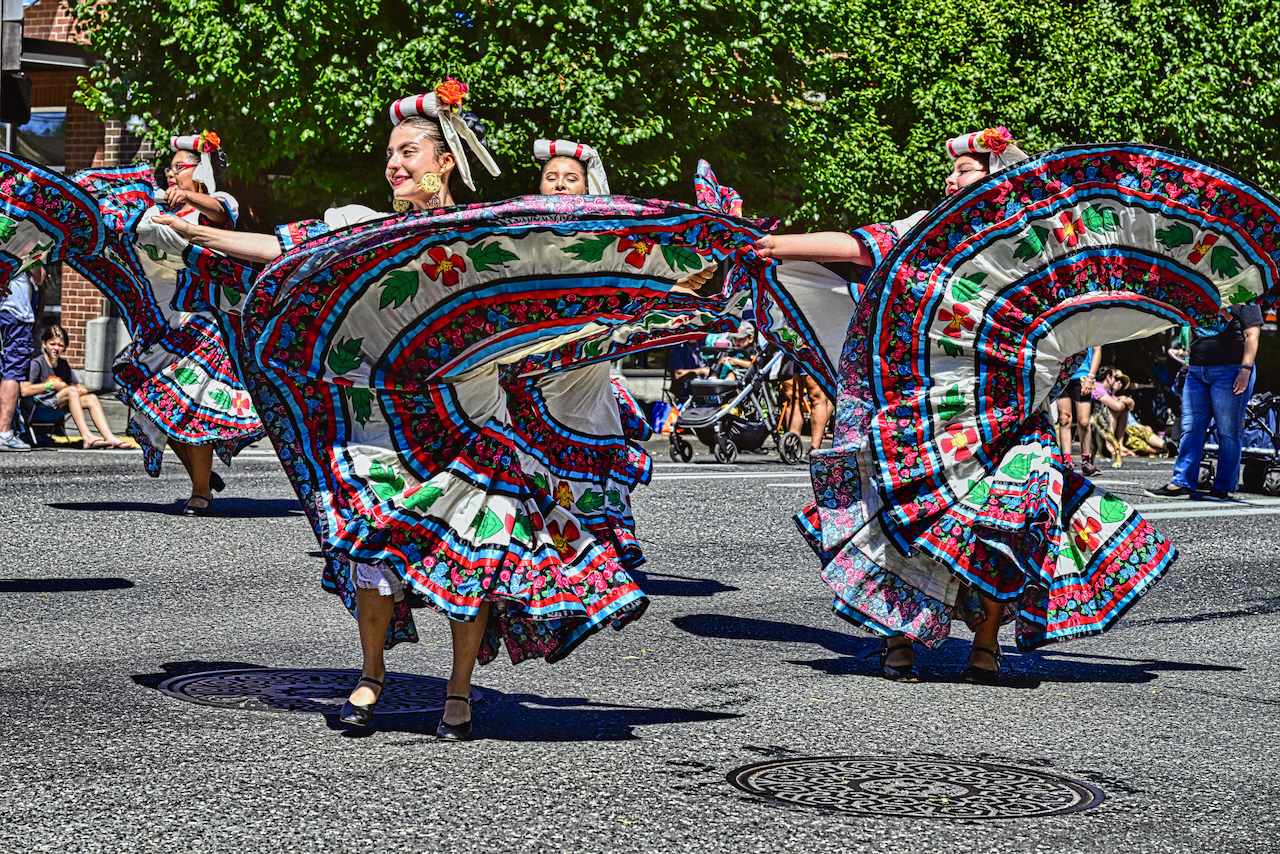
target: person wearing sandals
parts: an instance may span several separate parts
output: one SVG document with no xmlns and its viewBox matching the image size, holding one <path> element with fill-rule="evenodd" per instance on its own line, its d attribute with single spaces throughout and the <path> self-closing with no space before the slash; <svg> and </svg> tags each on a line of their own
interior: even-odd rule
<svg viewBox="0 0 1280 854">
<path fill-rule="evenodd" d="M 33 397 L 44 406 L 69 412 L 82 438 L 83 447 L 87 449 L 126 449 L 134 446 L 120 439 L 112 432 L 98 397 L 80 383 L 74 371 L 62 355 L 68 345 L 68 338 L 64 328 L 55 324 L 46 328 L 42 335 L 42 355 L 35 358 L 30 363 L 27 380 L 22 386 L 22 397 Z M 96 437 L 90 429 L 85 417 L 86 409 L 101 435 Z"/>
<path fill-rule="evenodd" d="M 1146 145 L 1073 145 L 1027 160 L 1002 128 L 953 138 L 946 147 L 954 162 L 946 199 L 905 234 L 892 225 L 862 231 L 867 240 L 841 235 L 778 236 L 761 242 L 773 256 L 871 261 L 877 265 L 858 297 L 840 362 L 837 429 L 832 449 L 813 455 L 814 502 L 796 520 L 818 555 L 839 616 L 881 638 L 881 673 L 901 682 L 917 680 L 913 643 L 935 649 L 960 619 L 975 632 L 963 681 L 992 684 L 1000 680 L 999 628 L 1012 620 L 1020 650 L 1105 632 L 1161 578 L 1177 555 L 1173 545 L 1130 505 L 1075 472 L 1058 442 L 1048 407 L 1093 347 L 1150 336 L 1178 323 L 1216 327 L 1224 303 L 1264 302 L 1280 292 L 1280 247 L 1268 247 L 1259 236 L 1280 229 L 1280 201 L 1219 167 Z M 1248 259 L 1225 267 L 1206 257 L 1212 245 L 1225 257 Z M 1152 276 L 1156 269 L 1177 268 L 1177 280 Z M 1242 206 L 1252 211 L 1247 226 L 1236 221 Z"/>
</svg>

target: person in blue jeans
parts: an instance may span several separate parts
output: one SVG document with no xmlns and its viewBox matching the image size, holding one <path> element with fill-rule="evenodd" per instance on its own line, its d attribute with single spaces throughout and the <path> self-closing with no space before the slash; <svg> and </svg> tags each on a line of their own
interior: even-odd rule
<svg viewBox="0 0 1280 854">
<path fill-rule="evenodd" d="M 1226 501 L 1236 486 L 1241 457 L 1244 413 L 1254 385 L 1256 357 L 1263 315 L 1256 304 L 1229 307 L 1230 323 L 1217 335 L 1193 334 L 1188 359 L 1188 369 L 1182 393 L 1181 435 L 1178 456 L 1170 483 L 1158 489 L 1144 491 L 1148 496 L 1179 499 L 1190 498 L 1196 487 L 1207 433 L 1211 418 L 1216 425 L 1218 437 L 1218 463 L 1214 480 L 1207 497 Z"/>
</svg>

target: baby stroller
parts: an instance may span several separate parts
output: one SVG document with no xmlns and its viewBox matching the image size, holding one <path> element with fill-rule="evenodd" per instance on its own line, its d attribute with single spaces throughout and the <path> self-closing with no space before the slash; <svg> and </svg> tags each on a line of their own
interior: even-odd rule
<svg viewBox="0 0 1280 854">
<path fill-rule="evenodd" d="M 691 432 L 705 445 L 713 450 L 718 463 L 734 463 L 740 451 L 757 451 L 771 438 L 783 462 L 794 465 L 801 459 L 801 439 L 794 433 L 781 433 L 768 379 L 769 374 L 782 360 L 782 352 L 770 346 L 737 380 L 697 379 L 689 382 L 691 397 L 678 416 L 670 435 L 670 456 L 673 461 L 687 462 L 693 458 L 693 448 L 684 435 Z"/>
<path fill-rule="evenodd" d="M 1265 392 L 1255 396 L 1247 403 L 1243 421 L 1243 435 L 1241 462 L 1241 485 L 1246 491 L 1280 495 L 1280 398 Z M 1216 460 L 1219 448 L 1215 424 L 1210 430 L 1205 446 L 1197 486 L 1206 491 L 1212 484 L 1216 469 Z"/>
</svg>

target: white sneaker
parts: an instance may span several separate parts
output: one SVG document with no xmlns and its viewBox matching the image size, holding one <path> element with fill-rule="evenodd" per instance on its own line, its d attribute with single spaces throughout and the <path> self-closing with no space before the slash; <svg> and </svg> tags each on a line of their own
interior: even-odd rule
<svg viewBox="0 0 1280 854">
<path fill-rule="evenodd" d="M 32 450 L 31 446 L 20 440 L 16 434 L 12 434 L 7 437 L 0 436 L 0 452 L 11 451 L 16 451 L 23 452 Z"/>
</svg>

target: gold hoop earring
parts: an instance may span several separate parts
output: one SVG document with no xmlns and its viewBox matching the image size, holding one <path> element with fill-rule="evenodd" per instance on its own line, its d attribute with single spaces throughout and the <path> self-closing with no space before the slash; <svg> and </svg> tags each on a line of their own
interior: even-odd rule
<svg viewBox="0 0 1280 854">
<path fill-rule="evenodd" d="M 423 192 L 429 195 L 433 195 L 439 193 L 443 186 L 441 176 L 436 173 L 427 173 L 420 178 L 417 182 L 417 187 Z"/>
<path fill-rule="evenodd" d="M 397 198 L 393 200 L 393 208 L 396 213 L 407 213 L 413 205 L 407 200 Z"/>
</svg>

